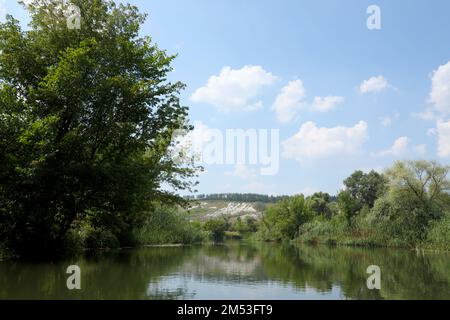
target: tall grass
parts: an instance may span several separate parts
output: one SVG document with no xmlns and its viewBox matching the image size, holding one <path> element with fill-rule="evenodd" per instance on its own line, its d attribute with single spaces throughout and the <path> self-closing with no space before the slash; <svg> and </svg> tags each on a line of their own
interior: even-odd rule
<svg viewBox="0 0 450 320">
<path fill-rule="evenodd" d="M 141 228 L 136 229 L 134 233 L 138 244 L 143 245 L 176 244 L 189 244 L 203 241 L 207 236 L 202 229 L 200 224 L 189 220 L 187 214 L 174 207 L 158 206 L 149 214 L 144 224 Z"/>
<path fill-rule="evenodd" d="M 450 250 L 450 214 L 446 214 L 443 218 L 437 221 L 432 221 L 424 246 L 428 248 L 432 248 L 444 250 Z"/>
<path fill-rule="evenodd" d="M 432 221 L 429 226 L 424 232 L 424 236 L 419 237 L 416 228 L 410 225 L 403 220 L 377 221 L 374 212 L 370 212 L 360 214 L 354 218 L 350 226 L 342 215 L 338 215 L 334 216 L 330 219 L 318 218 L 300 227 L 299 237 L 295 241 L 302 243 L 308 243 L 351 246 L 381 247 L 421 248 L 443 250 L 450 250 L 450 215 L 448 214 L 441 219 Z M 410 219 L 413 220 L 413 214 Z"/>
</svg>

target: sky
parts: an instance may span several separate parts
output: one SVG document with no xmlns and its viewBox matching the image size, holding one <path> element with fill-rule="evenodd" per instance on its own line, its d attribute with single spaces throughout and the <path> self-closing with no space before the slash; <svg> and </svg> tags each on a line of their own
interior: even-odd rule
<svg viewBox="0 0 450 320">
<path fill-rule="evenodd" d="M 170 80 L 184 82 L 187 86 L 181 96 L 183 104 L 189 106 L 191 123 L 200 131 L 203 143 L 216 143 L 221 131 L 224 137 L 224 158 L 229 152 L 229 142 L 225 139 L 227 130 L 239 130 L 256 133 L 258 160 L 220 163 L 202 163 L 206 171 L 199 176 L 198 193 L 246 192 L 270 194 L 311 194 L 319 190 L 335 194 L 342 188 L 342 181 L 355 170 L 383 170 L 397 160 L 435 159 L 444 164 L 450 163 L 450 5 L 448 0 L 425 1 L 343 0 L 141 0 L 129 0 L 149 16 L 141 31 L 142 36 L 150 35 L 160 48 L 171 54 L 178 54 Z M 280 160 L 275 170 L 260 170 L 268 165 L 260 160 L 261 145 L 266 131 L 270 137 L 274 129 L 277 133 L 271 141 L 266 139 L 268 147 Z M 10 13 L 21 20 L 26 20 L 25 12 L 12 0 L 0 1 L 0 14 Z M 379 8 L 380 16 L 374 16 L 374 11 L 366 12 L 372 4 Z M 379 28 L 368 28 L 368 18 L 370 23 L 379 22 Z"/>
</svg>

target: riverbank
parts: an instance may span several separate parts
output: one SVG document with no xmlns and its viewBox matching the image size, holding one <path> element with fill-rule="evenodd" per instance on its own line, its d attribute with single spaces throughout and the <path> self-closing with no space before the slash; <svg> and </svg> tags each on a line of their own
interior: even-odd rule
<svg viewBox="0 0 450 320">
<path fill-rule="evenodd" d="M 450 181 L 447 177 L 450 167 L 442 166 L 435 162 L 419 161 L 400 161 L 385 170 L 383 174 L 373 171 L 367 173 L 356 171 L 343 181 L 344 188 L 335 196 L 320 192 L 307 197 L 300 195 L 287 198 L 266 209 L 259 227 L 258 236 L 261 240 L 288 241 L 303 243 L 313 243 L 359 247 L 409 248 L 450 251 L 450 195 L 447 191 L 450 185 Z"/>
<path fill-rule="evenodd" d="M 450 252 L 450 216 L 446 215 L 441 219 L 437 221 L 433 221 L 428 228 L 424 230 L 424 234 L 421 238 L 407 237 L 398 237 L 391 235 L 382 228 L 379 228 L 370 221 L 370 216 L 362 216 L 355 220 L 353 224 L 349 225 L 342 219 L 320 220 L 313 221 L 300 227 L 299 235 L 294 241 L 294 243 L 319 244 L 326 245 L 356 247 L 379 248 L 397 248 L 425 250 L 446 252 Z"/>
<path fill-rule="evenodd" d="M 337 241 L 332 239 L 323 239 L 305 240 L 297 239 L 293 241 L 293 244 L 297 246 L 301 245 L 320 246 L 350 248 L 354 248 L 371 249 L 376 248 L 383 249 L 403 249 L 413 251 L 418 251 L 440 253 L 450 253 L 450 249 L 439 246 L 433 246 L 433 244 L 424 244 L 413 247 L 409 246 L 402 246 L 377 243 L 369 239 L 350 239 Z"/>
</svg>

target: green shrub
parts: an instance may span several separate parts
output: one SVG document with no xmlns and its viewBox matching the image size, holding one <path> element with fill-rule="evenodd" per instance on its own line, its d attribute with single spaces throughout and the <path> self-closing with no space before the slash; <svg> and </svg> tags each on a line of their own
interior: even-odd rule
<svg viewBox="0 0 450 320">
<path fill-rule="evenodd" d="M 226 229 L 227 231 L 227 223 L 222 219 L 212 219 L 214 220 L 209 220 L 203 225 L 204 230 L 208 232 L 209 236 L 212 240 L 216 242 L 220 242 L 223 241 L 225 234 Z"/>
<path fill-rule="evenodd" d="M 64 244 L 65 252 L 70 254 L 79 252 L 83 250 L 85 248 L 84 237 L 81 230 L 77 228 L 72 228 L 67 234 L 65 239 L 64 240 Z"/>
<path fill-rule="evenodd" d="M 304 196 L 300 195 L 284 199 L 274 206 L 267 208 L 262 221 L 262 227 L 260 233 L 260 237 L 264 240 L 274 241 L 285 240 L 293 240 L 299 235 L 299 227 L 311 220 L 314 215 L 310 205 L 310 201 L 305 200 Z"/>
<path fill-rule="evenodd" d="M 88 249 L 114 249 L 119 247 L 120 245 L 119 241 L 115 235 L 111 231 L 102 229 L 91 229 L 86 232 L 84 240 L 84 247 Z"/>
<path fill-rule="evenodd" d="M 9 255 L 7 251 L 0 242 L 0 261 L 7 260 L 5 259 L 9 258 Z"/>
<path fill-rule="evenodd" d="M 413 247 L 422 242 L 426 235 L 427 229 L 430 221 L 427 219 L 427 215 L 419 204 L 415 203 L 414 199 L 408 199 L 400 197 L 394 198 L 382 198 L 377 201 L 370 217 L 374 230 L 377 239 L 387 245 Z"/>
<path fill-rule="evenodd" d="M 446 250 L 450 250 L 450 214 L 446 214 L 442 219 L 432 222 L 429 229 L 425 243 L 425 246 L 440 249 Z"/>
<path fill-rule="evenodd" d="M 298 240 L 302 242 L 318 243 L 335 244 L 341 240 L 344 237 L 348 230 L 347 223 L 343 215 L 333 216 L 332 220 L 321 217 L 317 218 L 314 220 L 301 226 L 299 230 L 299 235 Z"/>
<path fill-rule="evenodd" d="M 238 217 L 232 226 L 232 231 L 236 231 L 241 234 L 253 233 L 257 231 L 258 229 L 258 223 L 255 218 L 249 217 L 245 217 L 245 220 L 240 217 Z"/>
<path fill-rule="evenodd" d="M 240 232 L 234 231 L 225 231 L 224 236 L 226 239 L 235 240 L 242 240 L 243 238 L 242 234 Z"/>
<path fill-rule="evenodd" d="M 177 208 L 165 206 L 156 206 L 152 212 L 148 213 L 147 218 L 143 226 L 134 231 L 138 244 L 145 245 L 168 244 L 188 244 L 200 242 L 206 237 L 205 232 L 203 232 L 200 223 L 190 221 L 185 213 L 179 212 Z"/>
</svg>

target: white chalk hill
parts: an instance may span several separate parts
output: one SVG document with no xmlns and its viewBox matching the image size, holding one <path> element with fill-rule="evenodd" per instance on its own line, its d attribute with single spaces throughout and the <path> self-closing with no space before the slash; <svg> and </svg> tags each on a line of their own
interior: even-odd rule
<svg viewBox="0 0 450 320">
<path fill-rule="evenodd" d="M 261 219 L 264 206 L 258 203 L 237 202 L 215 201 L 203 201 L 190 208 L 191 215 L 193 219 L 203 220 L 207 220 L 221 218 L 229 218 L 231 219 L 240 217 L 243 219 L 247 217 L 251 217 L 258 220 Z"/>
</svg>

